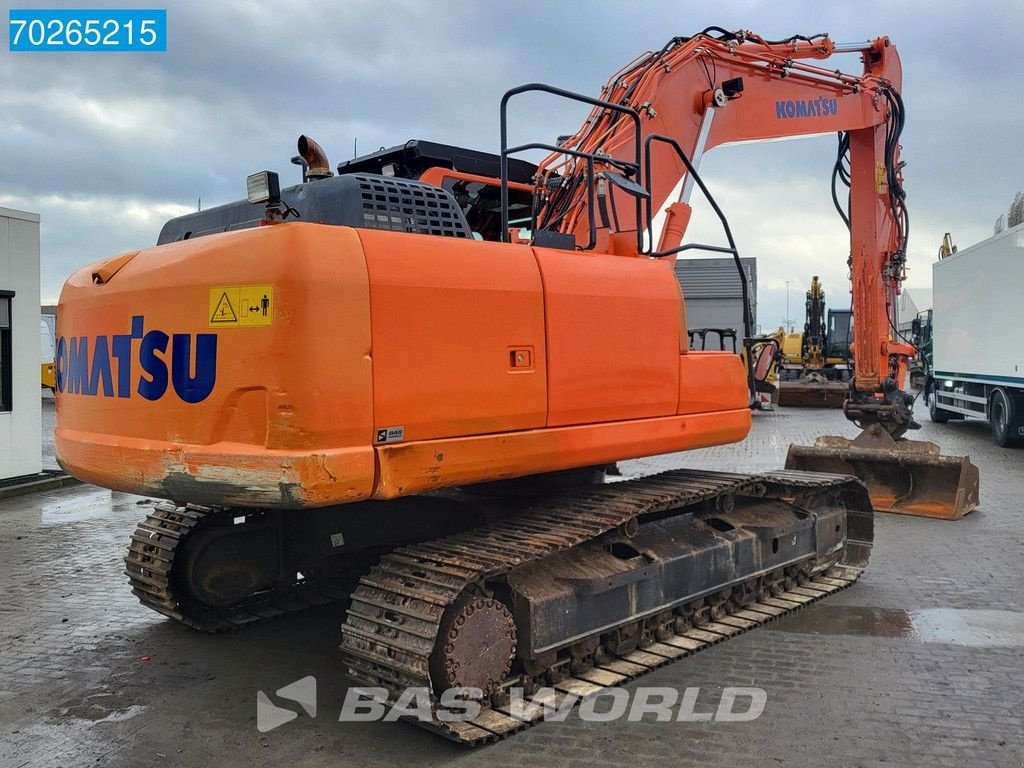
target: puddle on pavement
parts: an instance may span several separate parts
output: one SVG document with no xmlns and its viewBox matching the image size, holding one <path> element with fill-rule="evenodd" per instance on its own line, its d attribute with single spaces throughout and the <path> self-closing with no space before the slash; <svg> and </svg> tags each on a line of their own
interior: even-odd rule
<svg viewBox="0 0 1024 768">
<path fill-rule="evenodd" d="M 34 512 L 38 517 L 38 524 L 45 527 L 74 524 L 95 519 L 109 518 L 112 511 L 118 513 L 123 509 L 134 517 L 138 515 L 140 519 L 146 514 L 139 503 L 146 500 L 139 497 L 116 493 L 103 489 L 82 486 L 46 494 L 40 494 L 35 497 L 19 497 L 20 504 L 28 511 Z"/>
<path fill-rule="evenodd" d="M 123 697 L 110 693 L 97 693 L 78 700 L 73 699 L 65 702 L 49 713 L 49 719 L 53 722 L 65 722 L 69 720 L 85 721 L 91 724 L 110 722 L 118 722 L 130 719 L 145 711 L 145 706 L 130 704 L 124 701 Z"/>
<path fill-rule="evenodd" d="M 810 609 L 798 612 L 785 620 L 768 625 L 772 630 L 797 633 L 831 635 L 852 635 L 910 639 L 923 642 L 979 647 L 1024 647 L 1024 613 L 1009 611 L 937 608 L 912 611 L 852 606 L 817 605 Z"/>
<path fill-rule="evenodd" d="M 86 501 L 49 499 L 40 505 L 39 522 L 44 526 L 62 525 L 81 522 L 102 517 L 110 513 L 109 498 L 104 505 L 102 500 L 97 502 L 91 499 Z"/>
</svg>

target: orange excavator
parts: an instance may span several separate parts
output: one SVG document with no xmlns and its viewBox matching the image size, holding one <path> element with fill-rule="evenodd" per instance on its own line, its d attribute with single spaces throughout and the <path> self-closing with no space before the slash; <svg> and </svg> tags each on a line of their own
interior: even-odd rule
<svg viewBox="0 0 1024 768">
<path fill-rule="evenodd" d="M 834 132 L 840 137 L 837 175 L 849 182 L 849 204 L 839 206 L 851 233 L 856 368 L 846 415 L 896 441 L 914 424 L 902 383 L 913 348 L 889 334 L 906 253 L 907 221 L 898 155 L 903 109 L 899 58 L 887 38 L 840 46 L 824 35 L 771 41 L 750 32 L 712 28 L 644 54 L 614 74 L 597 99 L 534 83 L 511 90 L 502 98 L 500 155 L 417 141 L 330 168 L 322 148 L 304 136 L 298 141 L 303 183 L 284 189 L 269 170 L 248 178 L 248 199 L 170 220 L 156 245 L 84 267 L 68 279 L 61 296 L 57 348 L 57 451 L 61 465 L 78 478 L 107 488 L 163 498 L 132 535 L 125 565 L 133 590 L 145 606 L 202 631 L 234 628 L 332 600 L 349 600 L 340 649 L 352 678 L 400 703 L 408 689 L 427 690 L 432 714 L 423 725 L 464 744 L 494 740 L 526 727 L 567 696 L 592 693 L 763 623 L 852 584 L 867 563 L 872 540 L 872 505 L 864 485 L 849 476 L 800 471 L 745 474 L 683 469 L 602 485 L 603 469 L 618 460 L 737 442 L 750 430 L 750 370 L 735 353 L 688 350 L 685 306 L 671 267 L 675 254 L 697 248 L 737 255 L 726 220 L 698 173 L 702 154 L 723 143 Z M 506 128 L 512 100 L 526 92 L 571 99 L 592 109 L 580 130 L 558 141 L 510 145 Z M 725 229 L 728 247 L 683 242 L 694 188 L 706 195 Z M 444 716 L 445 693 L 462 690 L 480 706 L 472 721 Z M 841 53 L 860 55 L 864 71 L 846 75 L 823 61 Z M 551 154 L 537 166 L 513 156 L 538 148 Z"/>
</svg>

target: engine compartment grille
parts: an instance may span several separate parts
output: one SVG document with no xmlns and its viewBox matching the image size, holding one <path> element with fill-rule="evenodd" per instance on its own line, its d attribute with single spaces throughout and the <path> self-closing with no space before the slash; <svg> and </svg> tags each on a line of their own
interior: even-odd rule
<svg viewBox="0 0 1024 768">
<path fill-rule="evenodd" d="M 353 174 L 358 181 L 361 192 L 363 209 L 363 227 L 464 238 L 471 237 L 464 216 L 448 191 L 422 184 L 392 177 Z"/>
</svg>

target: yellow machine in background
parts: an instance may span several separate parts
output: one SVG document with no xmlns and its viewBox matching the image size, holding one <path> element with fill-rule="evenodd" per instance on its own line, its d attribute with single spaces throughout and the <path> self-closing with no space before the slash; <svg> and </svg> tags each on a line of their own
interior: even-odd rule
<svg viewBox="0 0 1024 768">
<path fill-rule="evenodd" d="M 945 233 L 941 244 L 938 251 L 938 258 L 941 260 L 946 258 L 958 252 L 958 247 L 952 242 L 951 235 L 949 232 Z"/>
<path fill-rule="evenodd" d="M 799 366 L 802 365 L 802 346 L 803 334 L 799 332 L 787 332 L 781 327 L 778 332 L 782 332 L 782 343 L 780 351 L 781 355 L 780 363 L 787 365 Z"/>
<path fill-rule="evenodd" d="M 853 370 L 850 348 L 852 340 L 852 312 L 847 309 L 826 311 L 824 291 L 818 276 L 814 276 L 806 296 L 806 319 L 803 333 L 789 333 L 785 335 L 780 353 L 779 390 L 779 405 L 786 407 L 842 407 L 849 391 L 849 383 Z"/>
<path fill-rule="evenodd" d="M 55 350 L 53 330 L 46 320 L 41 318 L 41 344 L 40 348 L 41 388 L 55 389 L 56 370 L 55 361 Z"/>
</svg>

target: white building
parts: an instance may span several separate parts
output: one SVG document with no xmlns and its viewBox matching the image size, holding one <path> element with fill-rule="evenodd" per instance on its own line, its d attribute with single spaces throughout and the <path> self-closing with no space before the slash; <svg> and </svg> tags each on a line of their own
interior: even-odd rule
<svg viewBox="0 0 1024 768">
<path fill-rule="evenodd" d="M 0 207 L 0 480 L 41 473 L 41 405 L 39 360 L 40 276 L 39 215 Z"/>
</svg>

